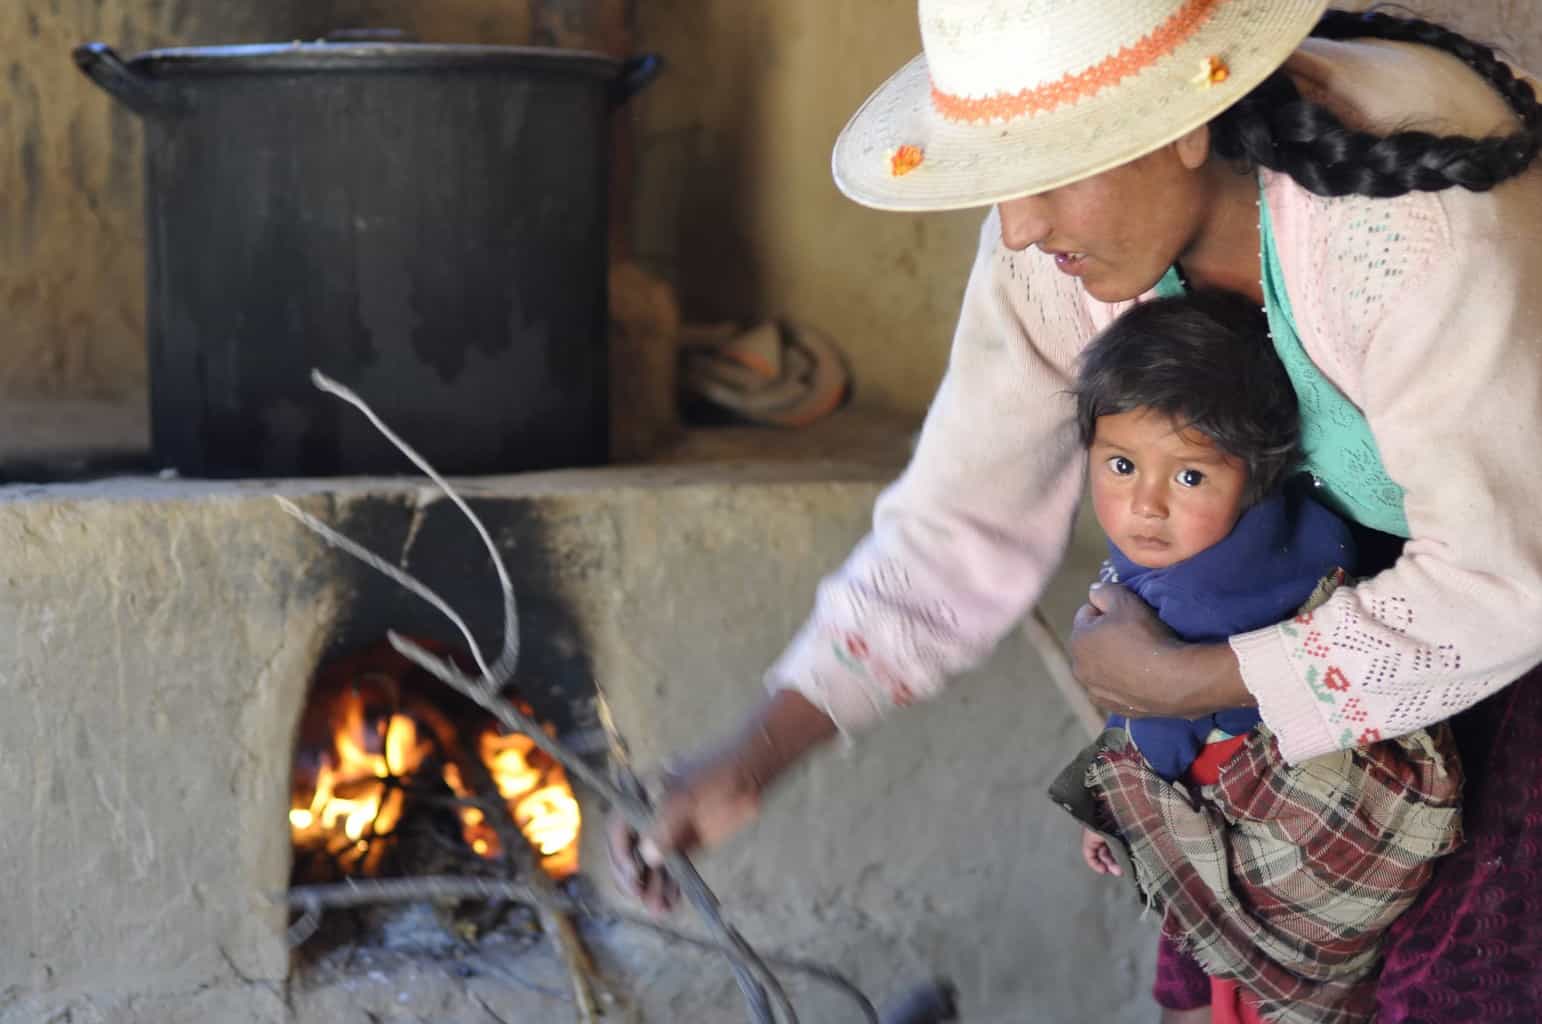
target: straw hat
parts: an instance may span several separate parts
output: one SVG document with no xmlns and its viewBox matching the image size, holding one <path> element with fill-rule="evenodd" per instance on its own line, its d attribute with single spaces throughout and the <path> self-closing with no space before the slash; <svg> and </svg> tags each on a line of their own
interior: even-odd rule
<svg viewBox="0 0 1542 1024">
<path fill-rule="evenodd" d="M 834 146 L 833 171 L 838 188 L 857 202 L 882 210 L 937 210 L 981 206 L 1066 185 L 1150 153 L 1219 114 L 1278 68 L 1313 28 L 1328 0 L 919 0 L 923 52 L 876 91 L 851 119 Z"/>
</svg>

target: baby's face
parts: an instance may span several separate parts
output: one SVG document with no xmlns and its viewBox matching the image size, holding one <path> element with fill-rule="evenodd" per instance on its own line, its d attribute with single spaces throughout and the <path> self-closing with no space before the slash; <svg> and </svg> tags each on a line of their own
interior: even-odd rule
<svg viewBox="0 0 1542 1024">
<path fill-rule="evenodd" d="M 1141 409 L 1099 418 L 1089 454 L 1091 493 L 1096 516 L 1108 537 L 1132 561 L 1148 568 L 1164 568 L 1193 556 L 1226 538 L 1243 510 L 1247 479 L 1244 463 L 1215 446 L 1211 440 L 1195 430 L 1175 431 L 1173 421 L 1163 414 Z"/>
</svg>

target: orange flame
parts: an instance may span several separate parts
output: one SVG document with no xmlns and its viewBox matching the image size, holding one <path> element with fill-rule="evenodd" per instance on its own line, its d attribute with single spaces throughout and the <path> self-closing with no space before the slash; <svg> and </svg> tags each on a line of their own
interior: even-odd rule
<svg viewBox="0 0 1542 1024">
<path fill-rule="evenodd" d="M 407 716 L 394 714 L 372 728 L 366 717 L 364 699 L 355 691 L 340 697 L 339 719 L 333 738 L 333 749 L 324 753 L 310 800 L 292 807 L 289 814 L 295 845 L 324 848 L 347 870 L 362 866 L 367 871 L 373 867 L 371 839 L 391 833 L 399 821 L 403 807 L 402 790 L 389 785 L 386 780 L 401 777 L 418 768 L 432 747 L 419 739 L 415 722 Z"/>
<path fill-rule="evenodd" d="M 341 696 L 331 750 L 323 753 L 312 793 L 297 795 L 289 813 L 293 841 L 297 847 L 324 849 L 346 872 L 373 873 L 384 846 L 372 841 L 391 834 L 402 816 L 404 799 L 403 790 L 387 782 L 415 772 L 432 751 L 432 743 L 420 739 L 416 722 L 406 714 L 393 714 L 371 729 L 363 699 L 353 690 Z M 561 766 L 539 751 L 528 737 L 518 734 L 501 735 L 490 729 L 479 738 L 478 751 L 522 833 L 539 852 L 543 869 L 555 878 L 565 878 L 578 870 L 579 807 Z M 501 854 L 499 839 L 480 808 L 464 806 L 459 812 L 463 839 L 478 855 L 491 858 Z M 473 795 L 455 763 L 444 764 L 443 780 L 457 796 L 467 800 Z"/>
<path fill-rule="evenodd" d="M 521 734 L 499 734 L 490 730 L 480 736 L 479 751 L 523 835 L 540 854 L 542 868 L 555 878 L 566 878 L 578 870 L 578 837 L 581 825 L 580 810 L 562 767 L 535 749 L 532 739 Z M 479 854 L 492 858 L 501 854 L 501 844 L 482 811 L 473 807 L 460 811 L 464 840 Z M 467 797 L 471 795 L 454 765 L 446 765 L 445 781 L 458 796 Z"/>
</svg>

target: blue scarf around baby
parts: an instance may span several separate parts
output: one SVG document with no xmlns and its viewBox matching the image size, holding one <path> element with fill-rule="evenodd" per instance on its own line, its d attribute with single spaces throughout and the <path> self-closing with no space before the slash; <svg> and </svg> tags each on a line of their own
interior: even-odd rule
<svg viewBox="0 0 1542 1024">
<path fill-rule="evenodd" d="M 1157 570 L 1136 565 L 1110 541 L 1110 559 L 1119 581 L 1147 602 L 1166 626 L 1187 643 L 1211 643 L 1278 623 L 1294 615 L 1312 594 L 1320 581 L 1337 569 L 1354 569 L 1355 545 L 1347 523 L 1310 497 L 1309 476 L 1248 509 L 1225 539 L 1185 561 Z M 1196 719 L 1109 717 L 1109 726 L 1125 726 L 1147 762 L 1164 780 L 1177 780 L 1188 768 L 1216 728 L 1232 736 L 1245 734 L 1262 720 L 1255 708 L 1225 710 Z"/>
</svg>

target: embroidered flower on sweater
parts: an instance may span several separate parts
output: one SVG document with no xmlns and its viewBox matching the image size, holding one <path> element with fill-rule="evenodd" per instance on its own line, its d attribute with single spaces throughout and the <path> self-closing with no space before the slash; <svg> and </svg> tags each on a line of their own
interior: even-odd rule
<svg viewBox="0 0 1542 1024">
<path fill-rule="evenodd" d="M 1349 698 L 1342 706 L 1340 710 L 1335 716 L 1335 721 L 1345 721 L 1356 724 L 1365 723 L 1368 719 L 1368 713 L 1362 702 L 1357 698 Z"/>
<path fill-rule="evenodd" d="M 1337 698 L 1323 687 L 1321 674 L 1317 665 L 1309 664 L 1304 667 L 1303 677 L 1316 700 L 1322 703 L 1333 705 L 1337 703 Z"/>
<path fill-rule="evenodd" d="M 858 676 L 866 677 L 868 674 L 865 662 L 869 653 L 866 642 L 859 634 L 847 633 L 840 637 L 831 645 L 831 649 L 840 664 Z"/>
<path fill-rule="evenodd" d="M 880 676 L 888 690 L 890 698 L 894 705 L 901 708 L 911 706 L 916 700 L 916 695 L 908 684 L 887 672 L 881 672 Z"/>
</svg>

